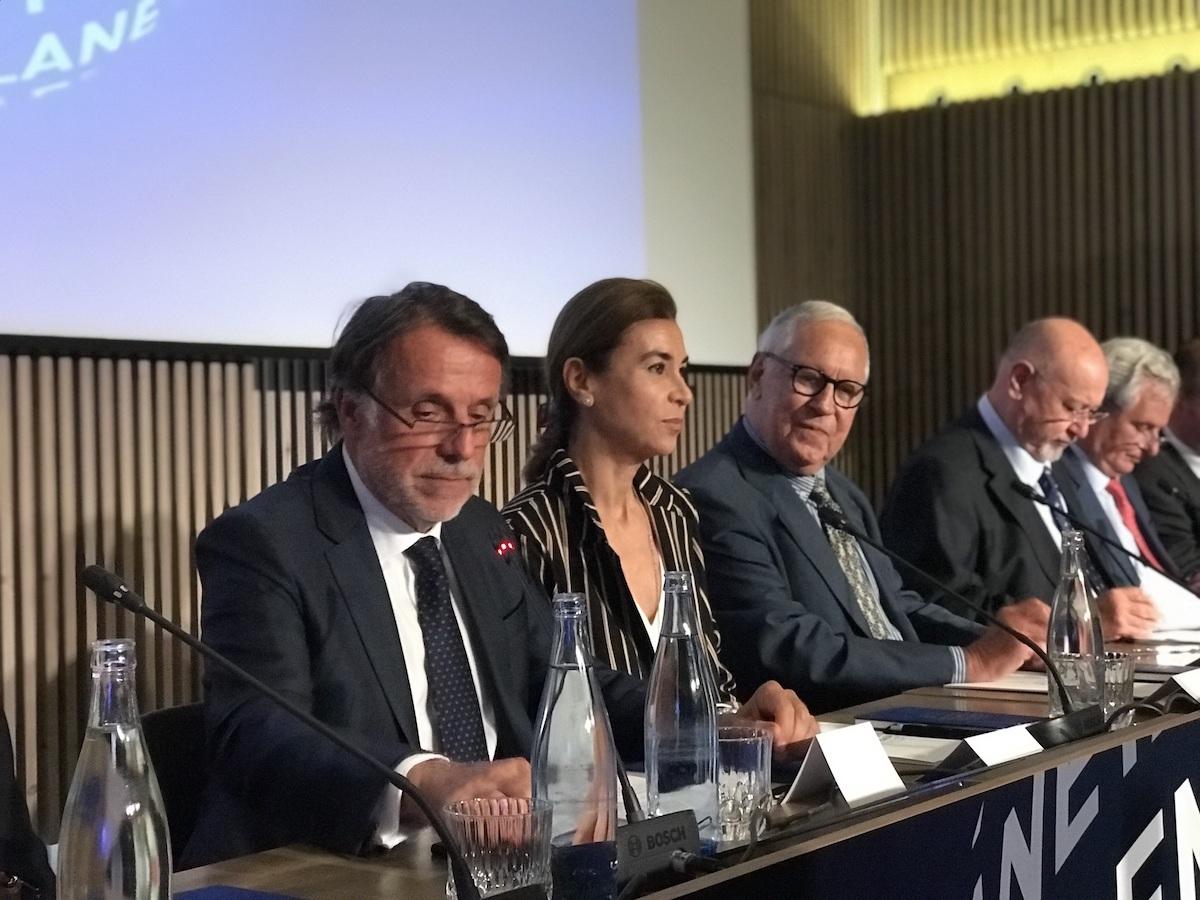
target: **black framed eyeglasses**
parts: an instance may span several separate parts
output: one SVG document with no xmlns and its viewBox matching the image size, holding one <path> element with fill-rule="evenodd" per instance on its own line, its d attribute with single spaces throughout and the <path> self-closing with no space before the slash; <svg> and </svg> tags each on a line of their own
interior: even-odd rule
<svg viewBox="0 0 1200 900">
<path fill-rule="evenodd" d="M 424 415 L 405 416 L 368 389 L 363 389 L 365 393 L 379 406 L 416 435 L 427 435 L 442 440 L 466 428 L 477 446 L 502 442 L 512 435 L 515 426 L 512 415 L 503 402 L 499 402 L 489 417 L 469 422 L 461 422 L 443 410 Z"/>
<path fill-rule="evenodd" d="M 845 409 L 852 409 L 860 405 L 866 394 L 867 386 L 856 381 L 845 379 L 834 379 L 815 367 L 795 363 L 777 354 L 764 351 L 762 355 L 790 368 L 792 376 L 792 387 L 796 394 L 811 397 L 821 394 L 827 385 L 833 384 L 833 398 L 836 405 Z"/>
</svg>

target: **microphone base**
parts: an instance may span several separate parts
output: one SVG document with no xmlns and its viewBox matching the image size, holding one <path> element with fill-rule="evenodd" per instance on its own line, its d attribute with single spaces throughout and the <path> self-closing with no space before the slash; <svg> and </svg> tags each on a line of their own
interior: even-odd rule
<svg viewBox="0 0 1200 900">
<path fill-rule="evenodd" d="M 1102 733 L 1105 729 L 1105 717 L 1101 705 L 1087 707 L 1053 718 L 1034 723 L 1028 726 L 1028 731 L 1038 742 L 1045 749 L 1065 744 Z"/>
</svg>

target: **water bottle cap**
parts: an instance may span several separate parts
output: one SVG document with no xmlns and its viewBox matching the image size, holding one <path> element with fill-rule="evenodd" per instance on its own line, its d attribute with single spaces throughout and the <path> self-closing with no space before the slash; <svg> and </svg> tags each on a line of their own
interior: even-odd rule
<svg viewBox="0 0 1200 900">
<path fill-rule="evenodd" d="M 585 607 L 585 599 L 582 593 L 557 593 L 553 599 L 553 609 L 556 616 L 570 617 L 583 615 Z"/>
<path fill-rule="evenodd" d="M 125 638 L 95 640 L 91 646 L 92 651 L 91 666 L 93 673 L 98 674 L 105 672 L 128 670 L 134 669 L 136 665 L 136 653 L 134 640 Z"/>
</svg>

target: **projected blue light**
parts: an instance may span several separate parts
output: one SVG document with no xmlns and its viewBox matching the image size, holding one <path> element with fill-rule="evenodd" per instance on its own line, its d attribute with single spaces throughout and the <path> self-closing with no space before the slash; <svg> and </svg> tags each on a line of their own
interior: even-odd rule
<svg viewBox="0 0 1200 900">
<path fill-rule="evenodd" d="M 307 346 L 329 345 L 335 322 L 346 303 L 420 279 L 442 281 L 474 297 L 495 314 L 518 354 L 541 355 L 556 310 L 579 288 L 598 277 L 645 271 L 637 0 L 584 3 L 532 0 L 0 0 L 0 204 L 6 224 L 0 246 L 0 332 Z"/>
<path fill-rule="evenodd" d="M 100 61 L 144 39 L 157 29 L 159 17 L 159 0 L 137 0 L 133 2 L 103 4 L 70 2 L 66 0 L 23 0 L 25 18 L 14 23 L 6 20 L 7 31 L 0 43 L 0 110 L 22 95 L 35 100 L 69 87 L 76 81 L 93 78 Z"/>
</svg>

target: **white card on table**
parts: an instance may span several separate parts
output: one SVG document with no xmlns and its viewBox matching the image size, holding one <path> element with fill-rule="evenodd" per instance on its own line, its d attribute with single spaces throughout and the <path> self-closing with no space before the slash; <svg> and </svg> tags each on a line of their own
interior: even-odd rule
<svg viewBox="0 0 1200 900">
<path fill-rule="evenodd" d="M 904 792 L 905 787 L 871 725 L 866 722 L 821 733 L 815 736 L 798 773 L 783 802 L 797 802 L 826 794 L 831 785 L 837 786 L 849 806 L 860 805 L 878 798 Z"/>
</svg>

